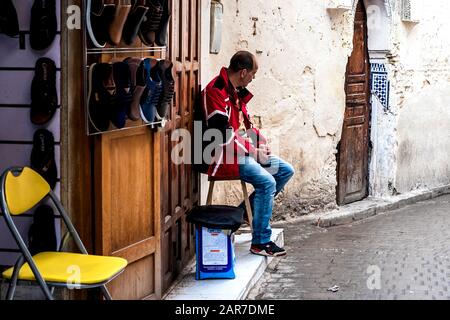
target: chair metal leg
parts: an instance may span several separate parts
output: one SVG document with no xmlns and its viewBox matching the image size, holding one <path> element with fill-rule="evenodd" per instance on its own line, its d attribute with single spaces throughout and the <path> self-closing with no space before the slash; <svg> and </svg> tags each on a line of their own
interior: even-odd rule
<svg viewBox="0 0 450 320">
<path fill-rule="evenodd" d="M 100 287 L 103 294 L 106 300 L 112 300 L 112 298 L 106 286 L 107 285 L 103 285 Z"/>
<path fill-rule="evenodd" d="M 24 263 L 24 257 L 20 256 L 18 260 L 16 261 L 11 279 L 9 285 L 6 297 L 6 300 L 13 300 L 17 284 L 18 275 L 21 268 Z"/>
<path fill-rule="evenodd" d="M 14 269 L 11 279 L 6 298 L 8 300 L 13 300 L 15 292 L 17 285 L 17 283 L 19 272 L 21 268 L 24 263 L 24 256 L 21 256 L 16 263 Z M 53 296 L 53 292 L 51 292 L 42 277 L 37 277 L 33 266 L 31 266 L 31 267 L 39 285 L 41 288 L 47 300 L 54 300 Z"/>
<path fill-rule="evenodd" d="M 6 297 L 6 300 L 13 300 L 16 288 L 17 283 L 17 279 L 16 281 L 13 282 L 12 280 L 9 284 L 9 285 Z"/>
<path fill-rule="evenodd" d="M 47 300 L 54 300 L 54 298 L 50 290 L 44 280 L 38 279 L 37 281 L 41 288 Z"/>
<path fill-rule="evenodd" d="M 244 197 L 247 214 L 249 221 L 250 230 L 253 231 L 252 226 L 253 216 L 251 207 L 250 203 L 247 189 L 246 184 L 245 182 L 241 180 L 241 183 Z"/>
<path fill-rule="evenodd" d="M 207 198 L 206 204 L 209 205 L 213 204 L 212 203 L 212 200 L 213 192 L 215 181 L 210 181 L 208 193 Z"/>
</svg>

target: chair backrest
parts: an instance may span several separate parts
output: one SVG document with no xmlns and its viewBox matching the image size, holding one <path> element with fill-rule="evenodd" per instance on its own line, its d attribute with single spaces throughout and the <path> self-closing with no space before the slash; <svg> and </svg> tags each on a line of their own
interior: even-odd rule
<svg viewBox="0 0 450 320">
<path fill-rule="evenodd" d="M 68 215 L 57 196 L 52 191 L 50 186 L 44 178 L 35 171 L 28 167 L 13 167 L 6 170 L 1 177 L 0 184 L 0 204 L 9 227 L 23 252 L 25 251 L 29 253 L 27 248 L 11 217 L 13 215 L 17 216 L 26 212 L 31 209 L 48 196 L 49 199 L 61 216 L 68 231 L 61 241 L 60 249 L 67 239 L 67 235 L 71 235 L 81 253 L 86 254 L 88 253 L 80 238 Z"/>
<path fill-rule="evenodd" d="M 36 172 L 30 168 L 26 167 L 20 168 L 21 167 L 8 168 L 3 174 L 1 181 L 2 192 L 1 197 L 2 206 L 12 215 L 19 215 L 26 212 L 32 208 L 48 195 L 51 189 L 48 183 Z"/>
</svg>

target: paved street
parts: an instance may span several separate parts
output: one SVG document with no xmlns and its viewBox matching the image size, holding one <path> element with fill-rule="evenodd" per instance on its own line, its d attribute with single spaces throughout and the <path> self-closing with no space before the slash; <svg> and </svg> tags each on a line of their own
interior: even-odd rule
<svg viewBox="0 0 450 320">
<path fill-rule="evenodd" d="M 261 279 L 249 294 L 248 299 L 446 299 L 450 299 L 450 195 L 445 195 L 438 198 L 414 204 L 403 208 L 348 225 L 325 229 L 305 224 L 289 224 L 281 225 L 285 230 L 285 242 L 288 255 L 279 259 L 279 263 L 267 270 Z M 326 290 L 334 285 L 339 286 L 339 291 L 331 292 Z"/>
</svg>

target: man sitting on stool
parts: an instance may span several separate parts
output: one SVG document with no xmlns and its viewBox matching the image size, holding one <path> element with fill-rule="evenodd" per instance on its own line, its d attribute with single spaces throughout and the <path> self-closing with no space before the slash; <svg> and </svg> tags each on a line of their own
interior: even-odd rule
<svg viewBox="0 0 450 320">
<path fill-rule="evenodd" d="M 277 246 L 271 239 L 272 232 L 270 223 L 275 195 L 282 190 L 294 173 L 293 167 L 285 161 L 271 154 L 267 141 L 253 125 L 247 110 L 247 104 L 253 96 L 245 87 L 253 80 L 258 69 L 258 65 L 254 55 L 246 51 L 239 51 L 232 57 L 228 68 L 223 67 L 219 75 L 212 80 L 202 92 L 204 120 L 208 129 L 218 129 L 224 138 L 223 144 L 215 151 L 213 160 L 208 169 L 208 176 L 216 178 L 227 178 L 238 177 L 242 180 L 253 185 L 255 192 L 249 197 L 253 213 L 251 253 L 267 256 L 281 256 L 286 254 L 285 250 Z"/>
</svg>

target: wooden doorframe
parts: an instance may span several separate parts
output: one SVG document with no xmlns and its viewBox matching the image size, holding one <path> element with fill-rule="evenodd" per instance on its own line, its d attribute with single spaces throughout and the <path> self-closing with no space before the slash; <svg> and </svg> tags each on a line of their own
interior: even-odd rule
<svg viewBox="0 0 450 320">
<path fill-rule="evenodd" d="M 161 193 L 167 195 L 165 202 L 161 204 L 161 248 L 162 256 L 161 267 L 162 290 L 165 291 L 194 254 L 195 246 L 189 237 L 191 226 L 185 221 L 185 214 L 198 200 L 198 192 L 194 194 L 190 189 L 193 184 L 199 186 L 199 177 L 194 174 L 187 179 L 190 169 L 185 165 L 175 165 L 171 162 L 170 154 L 173 147 L 173 143 L 168 135 L 177 128 L 186 128 L 193 132 L 193 113 L 188 110 L 193 104 L 196 92 L 200 83 L 201 27 L 201 0 L 170 0 L 172 5 L 172 11 L 171 30 L 169 40 L 169 58 L 174 64 L 176 87 L 192 88 L 187 91 L 176 90 L 175 104 L 171 111 L 170 120 L 165 129 L 160 132 L 160 139 L 162 162 L 161 167 L 166 176 L 162 178 Z M 192 42 L 192 37 L 197 38 L 196 47 Z M 177 184 L 184 181 L 186 183 L 190 180 L 190 185 Z M 187 202 L 184 198 L 185 194 L 189 198 Z M 197 79 L 198 85 L 193 85 Z M 163 155 L 168 153 L 168 159 Z M 197 179 L 196 183 L 193 179 Z"/>
<path fill-rule="evenodd" d="M 61 31 L 61 100 L 62 104 L 61 113 L 61 178 L 61 196 L 62 202 L 68 213 L 87 250 L 91 254 L 95 253 L 94 224 L 94 219 L 92 203 L 92 175 L 91 152 L 92 144 L 85 131 L 85 109 L 83 96 L 79 93 L 84 91 L 83 58 L 83 46 L 84 40 L 82 30 L 69 30 L 64 27 Z M 88 298 L 88 292 L 81 290 L 66 290 L 65 299 L 84 299 Z M 62 0 L 61 8 L 66 8 L 70 5 L 75 5 L 83 8 L 83 0 Z M 67 17 L 65 10 L 61 11 L 61 23 L 64 24 Z"/>
</svg>

